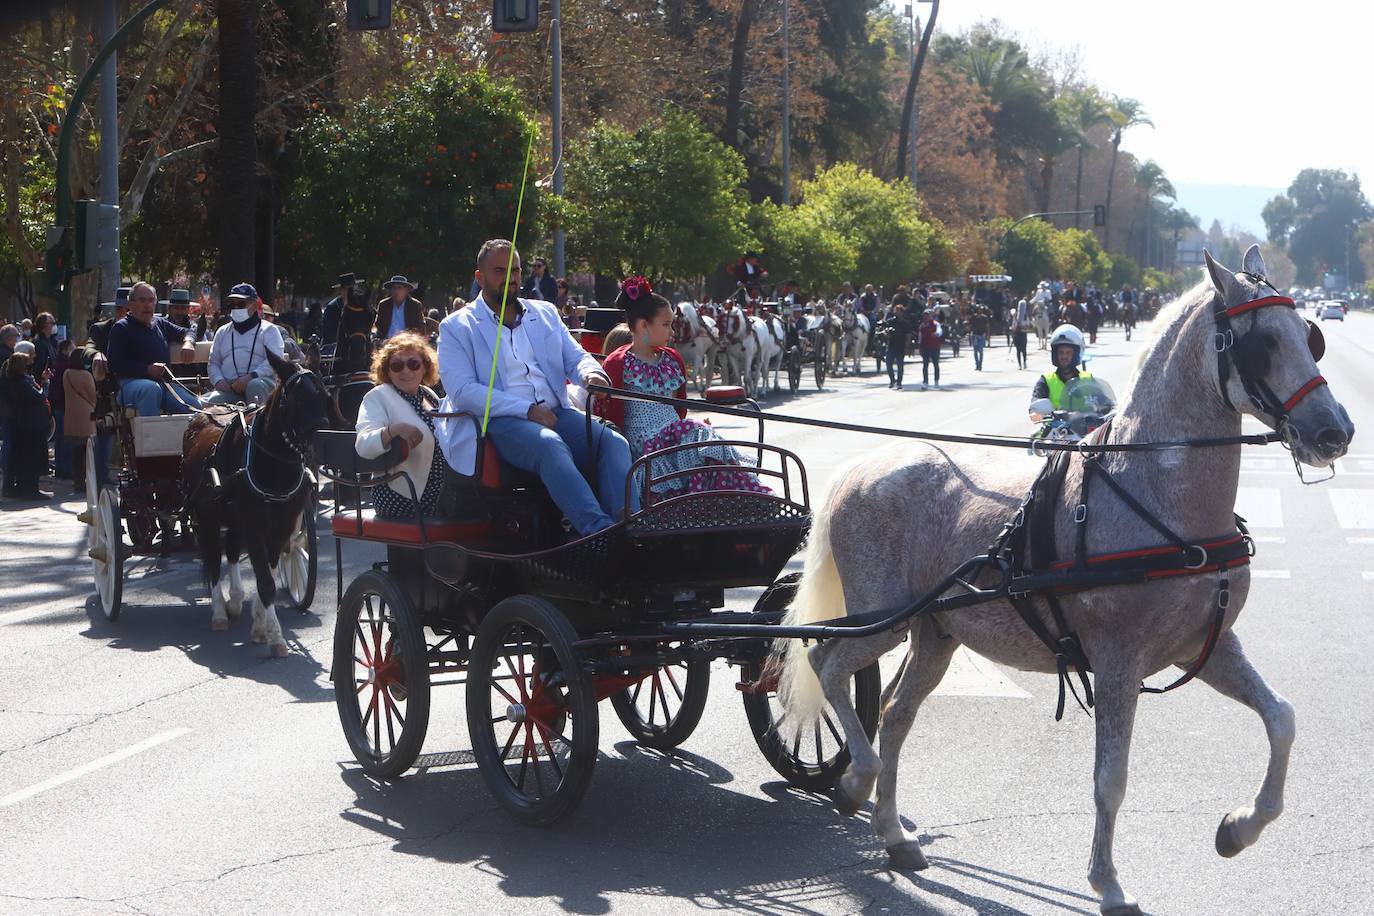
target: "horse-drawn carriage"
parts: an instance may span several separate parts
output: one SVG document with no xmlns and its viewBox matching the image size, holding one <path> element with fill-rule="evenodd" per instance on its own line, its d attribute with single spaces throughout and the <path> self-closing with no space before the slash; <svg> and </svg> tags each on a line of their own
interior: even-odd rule
<svg viewBox="0 0 1374 916">
<path fill-rule="evenodd" d="M 810 789 L 828 788 L 849 761 L 837 726 L 828 713 L 798 729 L 777 729 L 776 677 L 767 664 L 772 643 L 757 630 L 783 617 L 798 577 L 780 575 L 807 534 L 811 508 L 805 470 L 795 453 L 762 442 L 727 443 L 758 456 L 757 474 L 774 486 L 775 493 L 706 490 L 650 500 L 655 485 L 706 469 L 655 476 L 649 455 L 634 463 L 625 486 L 642 488 L 644 508 L 596 535 L 571 537 L 538 480 L 502 464 L 489 440 L 480 442 L 475 482 L 464 517 L 397 521 L 337 508 L 329 521 L 337 542 L 359 540 L 385 545 L 388 559 L 356 578 L 345 591 L 340 573 L 333 672 L 339 716 L 346 739 L 366 773 L 394 778 L 413 766 L 425 739 L 432 685 L 465 682 L 467 721 L 473 752 L 485 782 L 503 808 L 522 823 L 551 824 L 573 811 L 588 785 L 598 752 L 597 702 L 608 699 L 624 726 L 644 745 L 668 749 L 687 739 L 702 716 L 715 659 L 740 667 L 738 685 L 751 731 L 767 759 L 787 780 Z M 357 457 L 352 433 L 322 433 L 315 444 L 322 475 L 346 486 L 379 486 L 406 476 L 392 470 L 401 456 L 369 461 Z M 868 729 L 876 728 L 879 684 L 876 664 L 854 677 L 853 698 Z M 727 589 L 765 587 L 750 612 L 723 611 Z M 704 623 L 753 625 L 752 633 L 721 637 L 696 635 L 691 627 Z M 742 391 L 724 392 L 727 403 L 744 404 Z"/>
<path fill-rule="evenodd" d="M 87 517 L 90 521 L 87 550 L 93 565 L 93 578 L 101 611 L 113 622 L 121 613 L 127 562 L 140 557 L 166 557 L 199 549 L 203 535 L 196 527 L 182 473 L 184 440 L 192 414 L 138 417 L 132 409 L 116 406 L 97 420 L 97 435 L 91 437 L 86 450 Z M 313 600 L 317 569 L 316 512 L 312 509 L 302 513 L 276 563 L 277 594 L 285 596 L 293 607 L 308 609 Z M 102 451 L 96 447 L 97 436 L 109 434 L 113 438 L 112 447 L 117 464 L 107 485 L 101 487 L 96 462 Z"/>
</svg>

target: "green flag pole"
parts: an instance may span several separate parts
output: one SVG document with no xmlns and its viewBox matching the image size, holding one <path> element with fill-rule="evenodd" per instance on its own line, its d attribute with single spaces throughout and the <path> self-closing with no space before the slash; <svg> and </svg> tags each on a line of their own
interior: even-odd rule
<svg viewBox="0 0 1374 916">
<path fill-rule="evenodd" d="M 490 417 L 491 403 L 498 363 L 499 353 L 501 343 L 500 330 L 503 325 L 509 291 L 512 264 L 516 251 L 516 244 L 521 217 L 535 133 L 531 131 L 524 163 L 514 225 L 511 235 L 511 248 L 508 259 L 497 329 L 481 427 L 481 434 L 485 438 Z"/>
</svg>

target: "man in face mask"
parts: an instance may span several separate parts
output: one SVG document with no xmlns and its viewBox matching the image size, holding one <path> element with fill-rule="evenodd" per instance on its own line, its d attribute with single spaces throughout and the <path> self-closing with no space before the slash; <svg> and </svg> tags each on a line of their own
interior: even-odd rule
<svg viewBox="0 0 1374 916">
<path fill-rule="evenodd" d="M 263 321 L 258 311 L 259 299 L 254 287 L 245 282 L 233 287 L 228 297 L 230 321 L 215 332 L 207 367 L 209 379 L 215 391 L 203 398 L 206 404 L 229 404 L 241 400 L 254 405 L 261 405 L 273 391 L 277 380 L 267 357 L 268 351 L 284 357 L 284 346 L 280 331 L 275 325 Z"/>
</svg>

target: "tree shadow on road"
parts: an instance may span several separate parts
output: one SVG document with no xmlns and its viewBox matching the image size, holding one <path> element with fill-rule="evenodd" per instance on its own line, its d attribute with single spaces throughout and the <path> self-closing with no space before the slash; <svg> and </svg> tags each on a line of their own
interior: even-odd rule
<svg viewBox="0 0 1374 916">
<path fill-rule="evenodd" d="M 682 750 L 669 753 L 644 750 L 627 741 L 600 755 L 593 784 L 577 813 L 550 829 L 527 828 L 513 822 L 494 803 L 467 752 L 429 755 L 420 762 L 436 764 L 389 783 L 372 780 L 351 764 L 341 764 L 342 779 L 358 795 L 354 805 L 340 814 L 345 820 L 394 839 L 394 852 L 475 868 L 496 879 L 509 898 L 550 899 L 572 914 L 609 913 L 616 897 L 637 896 L 676 901 L 680 908 L 779 913 L 887 911 L 917 914 L 948 914 L 952 905 L 983 914 L 1016 914 L 1022 911 L 935 879 L 946 866 L 960 878 L 987 881 L 1004 892 L 1027 897 L 1027 905 L 1040 912 L 1047 902 L 1068 913 L 1081 911 L 1026 888 L 1043 888 L 1077 898 L 1075 894 L 1006 874 L 994 882 L 952 859 L 932 859 L 934 869 L 914 876 L 893 872 L 865 817 L 840 819 L 828 799 L 774 782 L 764 787 L 765 799 L 730 789 L 735 777 L 717 763 Z M 922 836 L 922 846 L 939 838 Z"/>
</svg>

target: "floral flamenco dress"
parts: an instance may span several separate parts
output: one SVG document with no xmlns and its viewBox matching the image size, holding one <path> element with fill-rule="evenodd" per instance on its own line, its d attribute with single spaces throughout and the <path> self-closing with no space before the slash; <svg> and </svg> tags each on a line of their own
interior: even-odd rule
<svg viewBox="0 0 1374 916">
<path fill-rule="evenodd" d="M 730 446 L 722 444 L 719 436 L 709 425 L 686 417 L 685 412 L 669 405 L 650 402 L 611 400 L 605 414 L 617 424 L 637 457 L 674 446 L 700 443 L 700 447 L 682 449 L 651 460 L 652 474 L 656 478 L 667 474 L 701 468 L 697 473 L 683 475 L 654 485 L 653 498 L 659 500 L 679 495 L 716 490 L 730 490 L 771 493 L 754 474 L 740 468 L 755 466 L 753 462 Z M 605 365 L 614 387 L 657 396 L 684 397 L 686 377 L 683 361 L 675 350 L 660 347 L 656 362 L 644 362 L 627 345 L 607 358 Z"/>
</svg>

